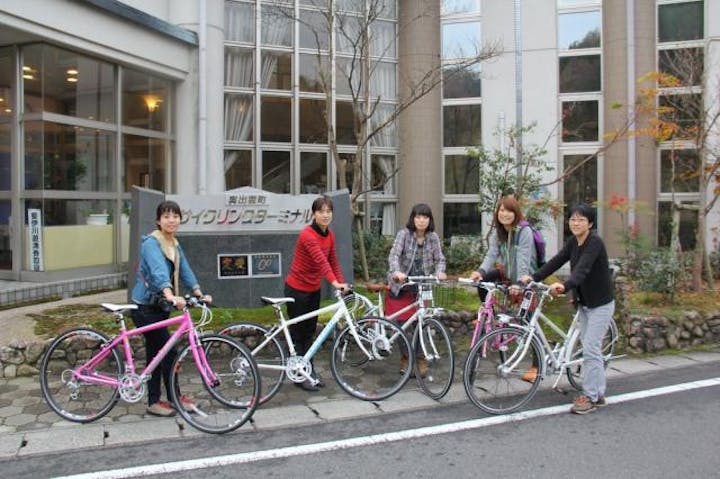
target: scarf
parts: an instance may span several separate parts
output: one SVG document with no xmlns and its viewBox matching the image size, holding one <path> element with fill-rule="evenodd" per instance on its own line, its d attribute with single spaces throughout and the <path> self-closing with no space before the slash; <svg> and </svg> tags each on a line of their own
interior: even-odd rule
<svg viewBox="0 0 720 479">
<path fill-rule="evenodd" d="M 175 237 L 172 241 L 168 240 L 159 230 L 155 230 L 150 235 L 157 239 L 161 247 L 161 249 L 165 257 L 174 265 L 173 278 L 173 292 L 177 295 L 179 291 L 179 275 L 180 257 L 177 248 L 179 243 Z"/>
</svg>

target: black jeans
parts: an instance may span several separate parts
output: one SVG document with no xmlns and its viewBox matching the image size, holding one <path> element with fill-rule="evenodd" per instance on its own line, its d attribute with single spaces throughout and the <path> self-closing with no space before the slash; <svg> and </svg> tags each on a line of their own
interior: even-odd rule
<svg viewBox="0 0 720 479">
<path fill-rule="evenodd" d="M 321 291 L 309 292 L 303 292 L 295 289 L 286 284 L 285 285 L 284 295 L 295 299 L 295 303 L 286 303 L 287 308 L 288 320 L 306 313 L 319 309 L 321 296 Z M 305 354 L 309 349 L 313 342 L 317 326 L 317 316 L 295 324 L 289 327 L 291 337 L 296 349 L 297 354 L 301 356 Z"/>
<path fill-rule="evenodd" d="M 166 394 L 169 401 L 171 397 L 170 390 L 170 377 L 172 372 L 171 368 L 177 355 L 175 348 L 172 348 L 158 366 L 153 372 L 151 378 L 148 383 L 148 404 L 151 405 L 159 401 L 161 396 L 161 390 L 160 385 L 161 377 L 165 386 Z M 138 309 L 133 311 L 132 318 L 136 327 L 141 327 L 167 319 L 170 314 L 155 306 L 138 305 Z M 167 328 L 162 328 L 144 333 L 146 352 L 146 359 L 148 365 L 171 337 Z"/>
</svg>

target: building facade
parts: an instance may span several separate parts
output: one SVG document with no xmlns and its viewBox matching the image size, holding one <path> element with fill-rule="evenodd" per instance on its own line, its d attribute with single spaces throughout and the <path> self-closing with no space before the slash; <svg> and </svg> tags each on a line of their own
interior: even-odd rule
<svg viewBox="0 0 720 479">
<path fill-rule="evenodd" d="M 444 237 L 478 235 L 485 226 L 477 213 L 478 165 L 468 154 L 469 147 L 507 148 L 497 129 L 535 124 L 522 139 L 523 145 L 542 145 L 554 172 L 547 174 L 547 191 L 563 203 L 606 201 L 615 196 L 646 204 L 644 211 L 628 218 L 601 210 L 597 225 L 617 254 L 615 232 L 629 221 L 660 245 L 667 245 L 671 198 L 692 204 L 700 199 L 693 181 L 673 181 L 671 169 L 678 164 L 688 169 L 699 162 L 692 146 L 631 135 L 608 144 L 607 136 L 628 121 L 627 113 L 616 104 L 632 104 L 640 89 L 637 78 L 650 71 L 671 67 L 672 60 L 688 53 L 702 60 L 704 74 L 685 90 L 668 89 L 657 96 L 700 95 L 717 103 L 720 92 L 720 2 L 715 0 L 307 0 L 75 0 L 7 0 L 0 4 L 0 279 L 44 281 L 125 270 L 128 251 L 127 213 L 132 185 L 176 193 L 215 193 L 247 185 L 278 193 L 319 193 L 347 186 L 357 196 L 367 229 L 392 236 L 416 202 L 430 203 Z M 354 110 L 369 96 L 368 131 L 388 125 L 358 149 Z M 496 57 L 456 73 L 459 64 L 473 56 L 476 46 L 500 44 Z M 440 85 L 411 104 L 392 122 L 394 112 L 416 93 L 418 83 L 434 71 Z M 681 216 L 681 236 L 684 247 L 693 247 L 694 216 L 688 211 Z M 564 236 L 562 220 L 545 232 L 552 252 Z M 710 248 L 720 219 L 716 209 L 708 218 Z M 552 181 L 574 164 L 577 168 L 562 182 Z M 362 164 L 362 178 L 353 178 L 356 164 Z M 340 14 L 327 15 L 331 2 Z"/>
</svg>

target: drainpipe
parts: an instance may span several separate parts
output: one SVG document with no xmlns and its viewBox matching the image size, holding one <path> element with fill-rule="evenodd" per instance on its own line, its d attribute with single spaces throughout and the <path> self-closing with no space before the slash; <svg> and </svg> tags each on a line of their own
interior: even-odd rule
<svg viewBox="0 0 720 479">
<path fill-rule="evenodd" d="M 517 136 L 516 141 L 517 173 L 519 182 L 523 171 L 522 164 L 522 153 L 523 149 L 522 126 L 523 122 L 522 111 L 523 104 L 522 79 L 522 34 L 521 11 L 521 0 L 514 0 L 514 26 L 515 48 L 515 68 L 516 122 Z"/>
<path fill-rule="evenodd" d="M 636 92 L 635 87 L 635 71 L 634 12 L 635 0 L 627 0 L 626 5 L 627 57 L 627 105 L 634 105 Z M 632 205 L 636 198 L 636 140 L 634 135 L 630 135 L 627 141 L 628 171 L 628 199 Z M 628 210 L 628 225 L 634 225 L 636 217 L 636 213 L 634 209 Z M 628 109 L 628 114 L 627 121 L 632 121 L 633 111 Z"/>
<path fill-rule="evenodd" d="M 198 94 L 199 98 L 198 109 L 198 147 L 197 194 L 204 195 L 207 191 L 207 181 L 206 177 L 207 165 L 207 71 L 207 9 L 206 0 L 199 0 L 199 13 L 198 36 L 199 46 L 198 69 Z"/>
</svg>

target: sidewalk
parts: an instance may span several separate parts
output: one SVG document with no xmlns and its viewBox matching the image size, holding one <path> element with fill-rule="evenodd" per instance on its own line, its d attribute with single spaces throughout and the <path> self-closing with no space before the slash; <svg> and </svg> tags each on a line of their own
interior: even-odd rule
<svg viewBox="0 0 720 479">
<path fill-rule="evenodd" d="M 203 435 L 188 425 L 180 418 L 157 418 L 145 415 L 145 401 L 135 404 L 120 402 L 108 415 L 97 422 L 83 425 L 65 421 L 48 409 L 42 400 L 37 376 L 0 379 L 0 459 L 67 450 L 100 447 Z M 456 359 L 456 379 L 448 395 L 439 402 L 434 401 L 423 394 L 412 378 L 402 391 L 387 400 L 379 402 L 367 402 L 354 399 L 342 391 L 334 382 L 326 359 L 322 358 L 317 362 L 320 374 L 326 379 L 327 387 L 316 393 L 307 393 L 286 381 L 276 396 L 256 411 L 251 421 L 232 434 L 250 434 L 254 432 L 406 411 L 428 409 L 448 404 L 468 403 L 461 380 L 462 358 Z M 650 372 L 711 362 L 720 362 L 720 349 L 709 352 L 695 352 L 647 358 L 623 358 L 612 361 L 608 370 L 609 380 Z M 63 301 L 86 302 L 123 302 L 124 295 L 114 292 L 92 297 L 75 298 Z M 47 303 L 29 308 L 47 309 L 57 303 Z M 549 388 L 553 382 L 547 378 L 540 388 Z M 0 324 L 5 338 L 5 326 Z M 14 316 L 20 315 L 21 311 L 15 311 Z"/>
</svg>

